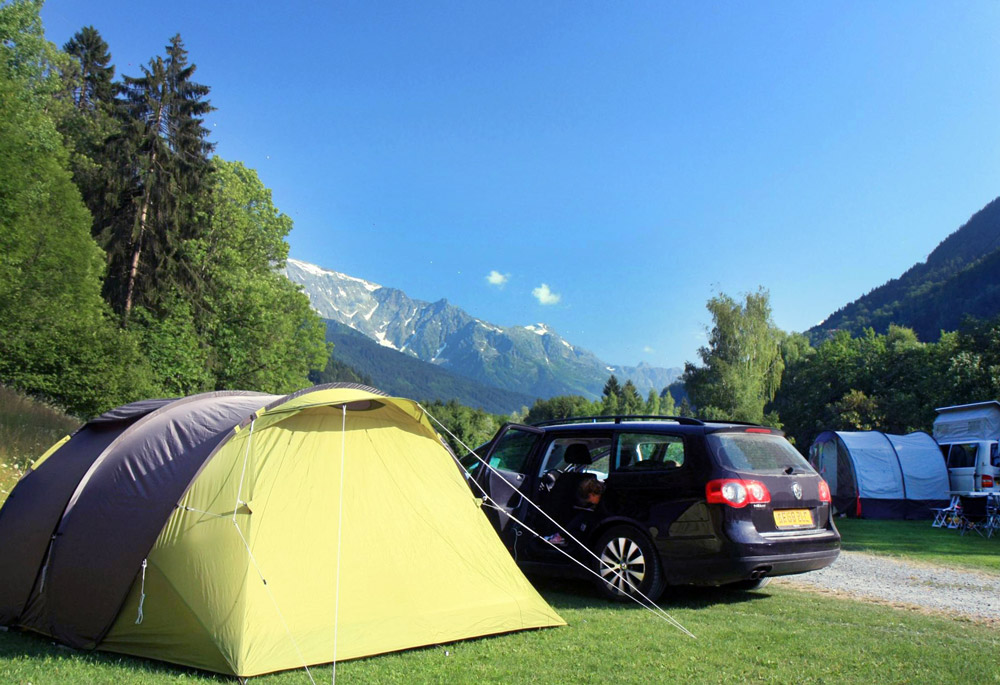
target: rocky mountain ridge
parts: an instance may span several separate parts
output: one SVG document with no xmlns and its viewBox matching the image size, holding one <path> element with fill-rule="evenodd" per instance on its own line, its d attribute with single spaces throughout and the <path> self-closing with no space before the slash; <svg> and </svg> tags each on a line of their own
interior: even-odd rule
<svg viewBox="0 0 1000 685">
<path fill-rule="evenodd" d="M 574 345 L 542 323 L 520 326 L 502 327 L 474 317 L 443 299 L 431 303 L 411 298 L 401 290 L 383 286 L 299 260 L 289 259 L 283 271 L 289 279 L 301 285 L 320 316 L 348 326 L 387 348 L 442 367 L 483 384 L 540 397 L 576 393 L 593 399 L 599 396 L 608 376 L 613 373 L 623 382 L 630 379 L 644 396 L 651 388 L 659 392 L 679 376 L 682 369 L 666 369 L 643 364 L 632 368 L 606 363 L 587 350 Z"/>
</svg>

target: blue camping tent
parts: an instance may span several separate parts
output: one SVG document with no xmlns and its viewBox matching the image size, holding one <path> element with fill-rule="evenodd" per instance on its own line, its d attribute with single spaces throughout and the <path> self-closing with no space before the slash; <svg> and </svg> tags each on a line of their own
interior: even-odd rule
<svg viewBox="0 0 1000 685">
<path fill-rule="evenodd" d="M 834 512 L 850 516 L 877 519 L 919 519 L 932 517 L 931 507 L 945 506 L 949 498 L 949 484 L 947 468 L 937 443 L 925 432 L 916 432 L 905 435 L 891 435 L 876 431 L 853 432 L 827 431 L 818 436 L 810 448 L 810 462 L 830 485 Z"/>
</svg>

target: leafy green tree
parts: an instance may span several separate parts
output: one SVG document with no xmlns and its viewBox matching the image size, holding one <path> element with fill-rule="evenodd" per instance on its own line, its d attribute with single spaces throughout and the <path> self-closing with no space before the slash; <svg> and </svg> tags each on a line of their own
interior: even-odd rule
<svg viewBox="0 0 1000 685">
<path fill-rule="evenodd" d="M 148 389 L 149 371 L 140 357 L 135 339 L 117 330 L 108 319 L 109 313 L 99 295 L 104 256 L 89 234 L 90 218 L 67 168 L 67 153 L 53 121 L 47 114 L 52 100 L 51 65 L 38 16 L 39 2 L 15 2 L 0 6 L 0 382 L 46 397 L 85 417 L 132 398 Z"/>
<path fill-rule="evenodd" d="M 185 243 L 185 261 L 190 264 L 202 286 L 197 294 L 197 334 L 211 353 L 205 364 L 216 389 L 234 388 L 255 389 L 271 392 L 289 392 L 309 385 L 309 372 L 326 368 L 328 352 L 325 341 L 325 328 L 300 289 L 274 269 L 284 264 L 288 251 L 286 238 L 292 227 L 291 219 L 274 207 L 271 194 L 254 171 L 237 162 L 228 162 L 217 157 L 213 160 L 215 185 L 211 207 L 210 223 L 204 235 Z"/>
<path fill-rule="evenodd" d="M 505 422 L 505 417 L 490 414 L 480 409 L 473 409 L 460 404 L 454 400 L 444 403 L 436 401 L 422 403 L 429 413 L 448 428 L 454 437 L 432 421 L 435 427 L 457 456 L 462 456 L 468 452 L 462 443 L 473 450 L 489 441 Z"/>
<path fill-rule="evenodd" d="M 948 373 L 952 383 L 951 404 L 1000 398 L 1000 316 L 987 320 L 966 319 L 955 337 L 946 341 L 951 345 L 953 355 L 948 364 Z"/>
<path fill-rule="evenodd" d="M 209 369 L 210 347 L 200 341 L 197 326 L 189 302 L 179 295 L 175 294 L 163 300 L 163 315 L 156 316 L 141 306 L 134 310 L 134 325 L 129 330 L 139 335 L 144 353 L 149 361 L 161 393 L 172 396 L 184 396 L 214 389 L 214 379 Z"/>
<path fill-rule="evenodd" d="M 746 295 L 743 304 L 724 294 L 712 298 L 707 305 L 715 323 L 709 332 L 709 345 L 698 350 L 703 366 L 686 363 L 683 379 L 687 390 L 700 415 L 712 419 L 728 419 L 758 422 L 764 421 L 764 406 L 773 399 L 780 384 L 784 365 L 780 352 L 781 333 L 772 323 L 768 291 L 762 289 Z"/>
<path fill-rule="evenodd" d="M 0 47 L 5 65 L 5 78 L 18 83 L 23 89 L 19 97 L 31 100 L 33 104 L 47 103 L 58 86 L 52 76 L 56 51 L 54 46 L 45 39 L 40 13 L 43 0 L 8 0 L 0 3 Z"/>
<path fill-rule="evenodd" d="M 853 430 L 877 429 L 897 434 L 930 429 L 935 414 L 934 407 L 970 401 L 966 381 L 974 383 L 985 376 L 974 365 L 963 364 L 975 355 L 962 350 L 957 334 L 943 334 L 938 343 L 921 343 L 911 329 L 892 325 L 884 336 L 867 329 L 861 337 L 853 338 L 845 331 L 839 332 L 815 349 L 806 346 L 793 334 L 782 343 L 786 369 L 781 387 L 769 409 L 779 412 L 787 431 L 799 448 L 805 451 L 818 433 L 826 429 Z"/>
</svg>

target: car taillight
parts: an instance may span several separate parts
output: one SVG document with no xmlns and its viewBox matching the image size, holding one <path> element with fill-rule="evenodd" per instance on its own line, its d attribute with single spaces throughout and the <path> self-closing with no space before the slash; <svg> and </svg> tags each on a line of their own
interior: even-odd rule
<svg viewBox="0 0 1000 685">
<path fill-rule="evenodd" d="M 708 503 L 726 504 L 739 509 L 751 503 L 767 503 L 771 501 L 770 493 L 764 484 L 758 481 L 737 479 L 718 479 L 707 482 L 706 487 L 706 499 Z"/>
<path fill-rule="evenodd" d="M 821 502 L 831 503 L 831 495 L 829 487 L 825 480 L 820 479 L 818 487 L 818 497 Z"/>
<path fill-rule="evenodd" d="M 986 488 L 987 487 L 992 487 L 994 484 L 994 478 L 990 475 L 982 475 L 981 479 L 982 483 L 982 487 Z"/>
</svg>

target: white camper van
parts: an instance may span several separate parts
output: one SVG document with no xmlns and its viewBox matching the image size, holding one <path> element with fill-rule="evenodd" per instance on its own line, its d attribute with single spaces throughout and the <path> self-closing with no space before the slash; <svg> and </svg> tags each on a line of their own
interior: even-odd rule
<svg viewBox="0 0 1000 685">
<path fill-rule="evenodd" d="M 1000 401 L 983 402 L 935 409 L 939 413 L 933 425 L 933 436 L 940 446 L 949 470 L 950 490 L 955 494 L 1000 490 L 1000 457 L 998 453 L 998 441 L 1000 437 Z"/>
</svg>

